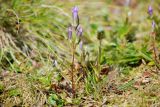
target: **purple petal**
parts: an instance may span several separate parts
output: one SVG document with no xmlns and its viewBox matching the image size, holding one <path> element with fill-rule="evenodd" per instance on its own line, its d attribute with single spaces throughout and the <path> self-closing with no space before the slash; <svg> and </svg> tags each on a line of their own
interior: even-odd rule
<svg viewBox="0 0 160 107">
<path fill-rule="evenodd" d="M 79 45 L 81 50 L 83 50 L 83 40 L 82 42 L 81 40 Z"/>
<path fill-rule="evenodd" d="M 155 21 L 152 21 L 152 29 L 155 29 L 156 24 Z"/>
<path fill-rule="evenodd" d="M 153 13 L 153 11 L 152 6 L 149 6 L 148 9 L 148 13 L 151 17 Z"/>
<path fill-rule="evenodd" d="M 78 16 L 78 7 L 76 6 L 72 8 L 72 13 L 74 21 L 75 20 L 77 20 Z"/>
<path fill-rule="evenodd" d="M 77 30 L 76 34 L 78 37 L 82 36 L 83 30 L 81 26 L 79 25 L 77 28 Z"/>
</svg>

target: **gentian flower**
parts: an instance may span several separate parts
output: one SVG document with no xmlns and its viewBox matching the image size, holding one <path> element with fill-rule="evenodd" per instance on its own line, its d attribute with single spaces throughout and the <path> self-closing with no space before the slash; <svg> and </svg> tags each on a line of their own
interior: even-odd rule
<svg viewBox="0 0 160 107">
<path fill-rule="evenodd" d="M 80 25 L 77 27 L 76 34 L 78 37 L 82 36 L 83 30 L 81 26 Z"/>
<path fill-rule="evenodd" d="M 154 20 L 153 19 L 152 24 L 152 28 L 154 31 L 156 24 Z"/>
<path fill-rule="evenodd" d="M 73 26 L 77 27 L 79 25 L 79 21 L 78 10 L 78 6 L 77 8 L 76 6 L 72 8 L 72 12 L 73 22 Z"/>
<path fill-rule="evenodd" d="M 73 20 L 77 20 L 78 16 L 78 7 L 76 6 L 72 8 L 72 12 Z"/>
<path fill-rule="evenodd" d="M 83 40 L 82 42 L 81 40 L 79 45 L 81 50 L 83 50 Z"/>
<path fill-rule="evenodd" d="M 151 17 L 153 13 L 153 11 L 152 6 L 149 6 L 148 9 L 148 13 Z"/>
<path fill-rule="evenodd" d="M 68 39 L 71 40 L 72 38 L 72 27 L 70 25 L 68 28 Z"/>
</svg>

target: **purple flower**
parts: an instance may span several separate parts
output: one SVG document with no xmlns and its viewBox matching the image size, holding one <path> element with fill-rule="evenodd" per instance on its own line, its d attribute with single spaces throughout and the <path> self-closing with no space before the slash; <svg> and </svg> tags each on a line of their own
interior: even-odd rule
<svg viewBox="0 0 160 107">
<path fill-rule="evenodd" d="M 77 27 L 79 24 L 79 20 L 78 11 L 78 7 L 76 6 L 72 8 L 72 12 L 73 22 L 73 26 Z"/>
<path fill-rule="evenodd" d="M 79 45 L 81 50 L 83 50 L 83 40 L 82 42 L 81 40 Z"/>
<path fill-rule="evenodd" d="M 151 17 L 153 13 L 153 11 L 152 6 L 149 6 L 148 9 L 148 13 Z"/>
<path fill-rule="evenodd" d="M 154 30 L 156 25 L 155 21 L 152 21 L 152 29 Z"/>
<path fill-rule="evenodd" d="M 75 6 L 72 8 L 72 12 L 73 20 L 77 20 L 78 18 L 78 8 L 79 7 Z"/>
<path fill-rule="evenodd" d="M 81 26 L 80 25 L 77 27 L 76 34 L 78 37 L 82 36 L 83 30 Z"/>
<path fill-rule="evenodd" d="M 71 40 L 72 38 L 72 27 L 70 25 L 68 28 L 68 39 Z"/>
</svg>

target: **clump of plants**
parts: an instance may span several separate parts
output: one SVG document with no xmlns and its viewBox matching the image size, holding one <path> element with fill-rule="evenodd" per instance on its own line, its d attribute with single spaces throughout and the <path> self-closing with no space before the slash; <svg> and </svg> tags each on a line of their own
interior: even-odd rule
<svg viewBox="0 0 160 107">
<path fill-rule="evenodd" d="M 72 93 L 74 98 L 75 96 L 75 91 L 76 93 L 75 86 L 75 82 L 74 78 L 75 66 L 74 68 L 75 60 L 75 54 L 77 46 L 78 45 L 80 45 L 80 49 L 82 50 L 83 46 L 82 36 L 83 32 L 83 30 L 81 26 L 79 21 L 78 8 L 77 6 L 76 6 L 72 8 L 72 23 L 69 25 L 68 30 L 68 39 L 70 43 L 71 47 L 72 60 L 71 65 L 71 75 L 72 89 Z"/>
<path fill-rule="evenodd" d="M 152 29 L 150 34 L 151 40 L 151 45 L 153 52 L 155 65 L 156 65 L 159 70 L 160 68 L 159 63 L 160 65 L 159 59 L 159 55 L 157 54 L 160 54 L 156 51 L 158 50 L 156 44 L 156 40 L 159 40 L 159 30 L 158 32 L 159 27 L 158 24 L 159 26 L 159 21 L 157 17 L 157 15 L 156 17 L 153 13 L 153 9 L 151 5 L 148 7 L 148 13 L 149 17 L 148 15 L 149 18 L 152 22 Z"/>
</svg>

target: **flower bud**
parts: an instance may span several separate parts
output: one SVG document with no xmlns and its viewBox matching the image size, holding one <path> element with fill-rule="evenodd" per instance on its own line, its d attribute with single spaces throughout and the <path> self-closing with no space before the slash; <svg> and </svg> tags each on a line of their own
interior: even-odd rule
<svg viewBox="0 0 160 107">
<path fill-rule="evenodd" d="M 149 6 L 148 9 L 148 13 L 151 17 L 153 13 L 153 11 L 152 6 Z"/>
<path fill-rule="evenodd" d="M 72 11 L 73 23 L 74 26 L 78 26 L 79 24 L 79 20 L 78 11 L 78 7 L 76 6 L 72 8 Z"/>
<path fill-rule="evenodd" d="M 80 45 L 80 50 L 83 50 L 83 41 L 80 41 L 79 47 Z"/>
<path fill-rule="evenodd" d="M 152 29 L 153 33 L 156 26 L 156 24 L 154 20 L 152 22 Z"/>
<path fill-rule="evenodd" d="M 105 38 L 105 31 L 103 29 L 99 29 L 101 30 L 98 30 L 97 37 L 98 40 L 103 40 L 101 39 Z"/>
<path fill-rule="evenodd" d="M 72 27 L 70 25 L 68 28 L 68 39 L 71 40 L 72 38 Z"/>
<path fill-rule="evenodd" d="M 78 16 L 78 6 L 77 8 L 76 6 L 72 8 L 72 11 L 73 19 L 76 19 Z"/>
<path fill-rule="evenodd" d="M 79 37 L 81 37 L 83 33 L 83 30 L 81 26 L 79 25 L 76 30 L 76 35 Z"/>
</svg>

